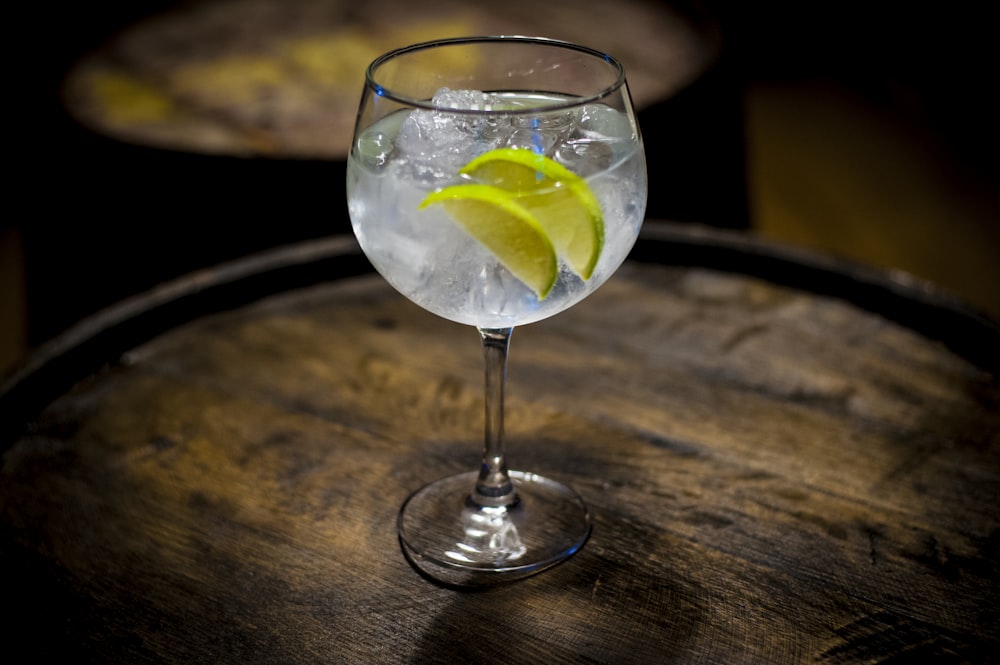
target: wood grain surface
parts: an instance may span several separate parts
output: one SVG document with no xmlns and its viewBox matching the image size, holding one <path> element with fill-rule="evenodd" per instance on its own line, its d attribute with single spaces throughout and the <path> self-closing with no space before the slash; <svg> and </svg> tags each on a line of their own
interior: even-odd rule
<svg viewBox="0 0 1000 665">
<path fill-rule="evenodd" d="M 717 270 L 634 262 L 589 299 L 557 317 L 515 331 L 509 368 L 507 436 L 511 465 L 569 482 L 593 509 L 594 533 L 582 551 L 563 565 L 529 579 L 471 594 L 438 586 L 419 576 L 404 560 L 395 533 L 396 510 L 409 492 L 434 478 L 476 468 L 481 447 L 483 378 L 476 331 L 438 319 L 403 299 L 374 274 L 334 280 L 191 321 L 134 348 L 48 405 L 5 450 L 0 475 L 0 559 L 6 611 L 4 649 L 23 662 L 72 657 L 74 662 L 171 663 L 988 663 L 1000 649 L 998 574 L 1000 555 L 1000 383 L 994 375 L 910 329 L 838 299 Z"/>
</svg>

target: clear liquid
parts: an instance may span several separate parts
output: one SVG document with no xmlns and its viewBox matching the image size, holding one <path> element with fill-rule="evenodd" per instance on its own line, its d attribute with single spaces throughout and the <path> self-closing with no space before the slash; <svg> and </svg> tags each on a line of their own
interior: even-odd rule
<svg viewBox="0 0 1000 665">
<path fill-rule="evenodd" d="M 362 248 L 378 272 L 401 293 L 425 309 L 453 321 L 489 329 L 528 324 L 559 313 L 590 294 L 618 269 L 635 242 L 644 214 L 646 195 L 646 169 L 639 136 L 628 117 L 604 105 L 593 105 L 567 122 L 566 111 L 529 117 L 501 116 L 499 132 L 493 119 L 476 118 L 476 123 L 455 128 L 440 142 L 426 141 L 426 133 L 440 118 L 421 117 L 427 126 L 419 126 L 406 110 L 385 117 L 357 137 L 348 160 L 348 204 L 353 228 Z M 557 283 L 543 300 L 507 270 L 481 243 L 466 232 L 441 206 L 418 207 L 428 192 L 460 182 L 458 169 L 476 155 L 511 144 L 541 150 L 585 178 L 600 203 L 604 217 L 605 243 L 592 277 L 586 282 L 561 263 Z M 525 97 L 506 96 L 513 106 Z M 529 99 L 537 106 L 538 96 Z"/>
</svg>

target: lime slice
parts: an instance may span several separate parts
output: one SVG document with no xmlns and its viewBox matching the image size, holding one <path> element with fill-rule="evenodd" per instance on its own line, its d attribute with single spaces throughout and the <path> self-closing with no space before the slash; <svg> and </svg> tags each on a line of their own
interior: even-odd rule
<svg viewBox="0 0 1000 665">
<path fill-rule="evenodd" d="M 442 204 L 451 216 L 457 221 L 474 237 L 487 247 L 512 274 L 531 288 L 542 300 L 549 294 L 558 276 L 558 264 L 556 252 L 550 239 L 534 215 L 517 202 L 510 192 L 493 186 L 478 184 L 464 184 L 448 187 L 430 194 L 421 202 L 421 208 L 434 204 Z"/>
<path fill-rule="evenodd" d="M 582 178 L 550 158 L 522 148 L 501 148 L 486 153 L 474 159 L 461 169 L 461 173 L 476 180 L 511 192 L 519 203 L 534 215 L 549 236 L 558 253 L 572 270 L 585 280 L 590 278 L 600 256 L 604 242 L 604 223 L 600 204 L 590 188 Z"/>
</svg>

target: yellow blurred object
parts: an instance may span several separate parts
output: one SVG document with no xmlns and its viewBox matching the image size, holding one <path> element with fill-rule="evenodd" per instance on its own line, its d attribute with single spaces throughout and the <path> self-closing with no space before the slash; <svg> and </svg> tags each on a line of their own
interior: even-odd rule
<svg viewBox="0 0 1000 665">
<path fill-rule="evenodd" d="M 344 158 L 347 154 L 366 66 L 379 54 L 411 44 L 449 37 L 491 34 L 527 34 L 579 42 L 615 53 L 629 70 L 630 90 L 637 106 L 659 100 L 699 75 L 715 56 L 717 45 L 712 26 L 647 0 L 620 0 L 613 4 L 576 3 L 572 0 L 512 0 L 499 5 L 475 4 L 460 0 L 443 0 L 422 4 L 406 0 L 216 0 L 183 4 L 129 26 L 75 65 L 63 83 L 64 106 L 83 126 L 121 141 L 147 146 L 211 154 L 316 159 Z M 448 72 L 454 54 L 427 55 L 431 73 Z"/>
<path fill-rule="evenodd" d="M 224 98 L 230 103 L 241 104 L 256 102 L 267 88 L 280 85 L 286 76 L 284 64 L 266 55 L 245 55 L 241 56 L 230 56 L 211 61 L 197 63 L 178 69 L 171 81 L 171 89 L 181 95 L 193 94 Z"/>
<path fill-rule="evenodd" d="M 165 121 L 176 111 L 170 98 L 151 85 L 127 73 L 111 71 L 94 71 L 89 79 L 89 85 L 100 105 L 107 110 L 109 121 L 122 124 L 138 124 Z"/>
<path fill-rule="evenodd" d="M 347 86 L 349 81 L 353 85 L 363 80 L 365 70 L 369 62 L 378 55 L 378 51 L 360 30 L 346 30 L 344 31 L 290 41 L 284 44 L 281 50 L 287 53 L 288 64 L 300 74 L 324 86 Z"/>
</svg>

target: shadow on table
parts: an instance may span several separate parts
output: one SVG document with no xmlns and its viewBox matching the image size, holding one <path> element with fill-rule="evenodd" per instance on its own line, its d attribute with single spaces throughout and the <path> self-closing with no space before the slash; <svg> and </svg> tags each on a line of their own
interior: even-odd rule
<svg viewBox="0 0 1000 665">
<path fill-rule="evenodd" d="M 611 532 L 615 538 L 634 537 L 636 550 L 644 550 L 642 533 L 621 533 L 621 525 L 602 524 L 599 517 L 595 536 L 576 557 L 535 577 L 480 592 L 456 593 L 451 603 L 438 612 L 417 651 L 413 662 L 527 662 L 570 663 L 593 662 L 625 664 L 631 663 L 672 662 L 689 651 L 690 644 L 704 618 L 707 609 L 700 604 L 704 596 L 689 578 L 627 562 L 610 560 L 600 540 Z M 530 633 L 509 630 L 511 626 L 530 627 Z M 612 554 L 622 550 L 609 547 Z"/>
</svg>

